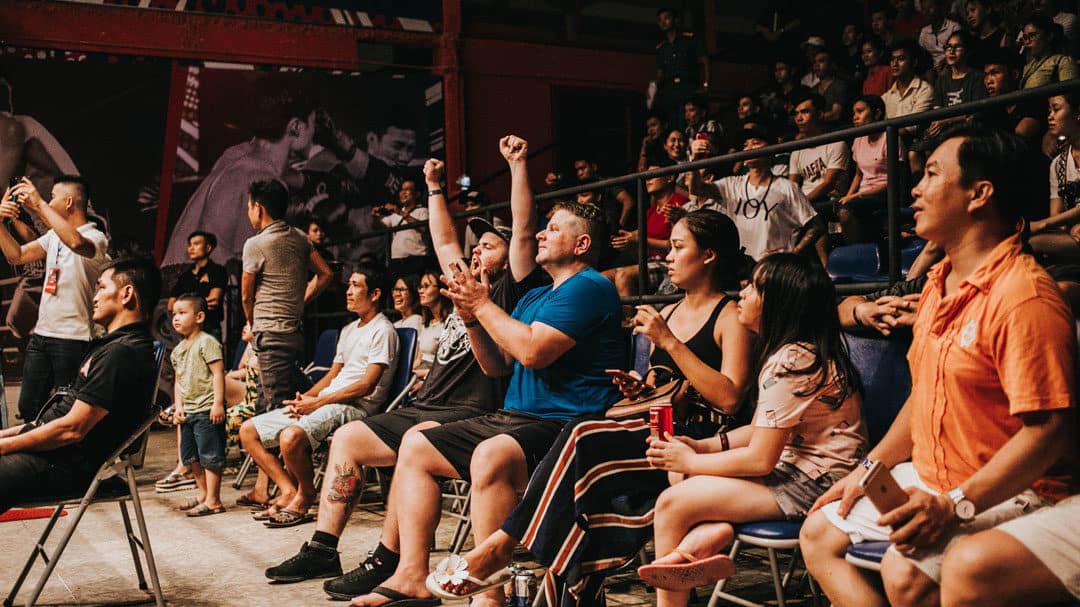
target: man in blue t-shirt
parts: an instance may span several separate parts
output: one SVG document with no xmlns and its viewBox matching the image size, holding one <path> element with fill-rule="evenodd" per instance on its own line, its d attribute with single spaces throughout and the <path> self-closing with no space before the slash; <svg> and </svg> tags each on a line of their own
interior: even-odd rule
<svg viewBox="0 0 1080 607">
<path fill-rule="evenodd" d="M 618 400 L 619 394 L 603 369 L 625 366 L 628 342 L 621 327 L 621 307 L 614 285 L 591 267 L 607 239 L 603 213 L 593 205 L 569 203 L 558 205 L 546 228 L 538 234 L 536 262 L 551 276 L 554 284 L 528 291 L 509 315 L 490 299 L 486 271 L 477 280 L 462 261 L 451 268 L 446 293 L 465 322 L 474 354 L 487 376 L 511 376 L 503 411 L 406 434 L 400 449 L 389 501 L 409 504 L 409 509 L 398 510 L 401 555 L 396 572 L 368 595 L 354 599 L 354 604 L 376 606 L 411 598 L 426 601 L 432 594 L 425 588 L 431 539 L 440 516 L 440 478 L 461 478 L 472 482 L 471 513 L 474 537 L 478 544 L 497 529 L 524 491 L 533 467 L 542 459 L 566 422 L 581 416 L 599 413 Z"/>
</svg>

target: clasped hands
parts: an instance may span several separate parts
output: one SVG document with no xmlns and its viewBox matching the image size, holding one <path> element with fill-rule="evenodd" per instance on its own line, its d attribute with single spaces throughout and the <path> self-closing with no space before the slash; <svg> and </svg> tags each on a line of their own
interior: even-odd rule
<svg viewBox="0 0 1080 607">
<path fill-rule="evenodd" d="M 490 279 L 486 270 L 478 267 L 479 271 L 479 279 L 474 275 L 473 270 L 462 259 L 449 263 L 452 276 L 441 275 L 441 281 L 447 286 L 439 291 L 450 299 L 464 322 L 470 322 L 476 319 L 476 312 L 481 306 L 490 301 Z"/>
</svg>

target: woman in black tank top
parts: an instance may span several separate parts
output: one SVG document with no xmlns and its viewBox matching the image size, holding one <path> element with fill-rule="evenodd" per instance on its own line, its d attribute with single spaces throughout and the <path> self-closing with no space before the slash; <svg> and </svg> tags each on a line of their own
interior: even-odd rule
<svg viewBox="0 0 1080 607">
<path fill-rule="evenodd" d="M 533 474 L 522 501 L 498 530 L 465 556 L 470 576 L 482 579 L 510 563 L 515 545 L 524 544 L 547 569 L 551 584 L 542 584 L 545 590 L 556 589 L 557 596 L 547 596 L 548 605 L 604 604 L 603 577 L 632 559 L 652 535 L 651 517 L 657 496 L 668 486 L 667 473 L 649 466 L 644 455 L 649 431 L 648 414 L 626 419 L 585 418 L 568 424 Z M 668 261 L 672 282 L 686 291 L 686 299 L 659 312 L 642 306 L 635 317 L 635 332 L 647 335 L 654 344 L 650 362 L 665 365 L 686 378 L 689 386 L 686 396 L 725 416 L 735 413 L 750 375 L 752 334 L 738 323 L 736 307 L 722 290 L 736 287 L 742 256 L 736 227 L 729 218 L 713 210 L 699 210 L 689 213 L 674 224 Z M 719 424 L 709 422 L 676 429 L 696 439 L 715 434 Z M 624 395 L 641 390 L 641 382 L 624 382 Z M 468 585 L 442 588 L 449 592 L 468 592 Z"/>
</svg>

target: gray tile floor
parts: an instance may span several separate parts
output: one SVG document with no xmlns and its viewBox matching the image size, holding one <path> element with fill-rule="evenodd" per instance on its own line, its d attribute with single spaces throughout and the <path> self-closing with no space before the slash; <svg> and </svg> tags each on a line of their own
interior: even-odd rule
<svg viewBox="0 0 1080 607">
<path fill-rule="evenodd" d="M 152 484 L 174 465 L 175 444 L 172 431 L 154 430 L 151 435 L 146 465 L 138 474 L 141 495 L 165 596 L 170 605 L 197 607 L 245 605 L 298 605 L 326 604 L 320 581 L 281 585 L 267 583 L 262 570 L 294 554 L 314 530 L 313 524 L 273 531 L 250 519 L 247 508 L 232 508 L 225 514 L 191 520 L 172 510 L 174 504 L 194 495 L 193 490 L 164 494 L 155 494 Z M 110 503 L 91 506 L 40 599 L 42 604 L 75 603 L 92 605 L 107 601 L 138 599 L 145 596 L 136 586 L 130 554 L 122 535 L 122 522 L 116 505 Z M 45 519 L 0 523 L 0 592 L 6 594 L 46 522 Z M 377 543 L 382 517 L 381 505 L 373 503 L 356 511 L 341 541 L 342 566 L 347 569 L 356 566 L 364 553 Z M 757 601 L 771 597 L 772 589 L 759 555 L 753 560 L 740 560 L 740 573 L 728 587 Z M 654 604 L 654 597 L 631 572 L 612 577 L 608 597 L 610 605 L 628 606 Z M 442 551 L 432 554 L 433 562 L 443 557 L 454 524 L 444 520 L 438 529 L 437 542 Z M 239 492 L 228 485 L 222 490 L 226 504 L 233 504 Z M 7 387 L 8 403 L 14 403 L 18 388 Z M 701 588 L 699 604 L 704 604 L 709 590 Z"/>
</svg>

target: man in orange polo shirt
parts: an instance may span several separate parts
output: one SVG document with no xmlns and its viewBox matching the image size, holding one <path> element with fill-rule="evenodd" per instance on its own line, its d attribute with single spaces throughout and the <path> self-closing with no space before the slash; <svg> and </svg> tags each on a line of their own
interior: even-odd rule
<svg viewBox="0 0 1080 607">
<path fill-rule="evenodd" d="M 1022 248 L 1016 227 L 1029 181 L 1015 169 L 1023 165 L 1023 143 L 1010 134 L 966 128 L 950 133 L 929 158 L 924 177 L 913 191 L 917 234 L 942 246 L 947 258 L 932 269 L 922 294 L 908 357 L 912 376 L 912 393 L 887 434 L 863 462 L 883 461 L 910 496 L 906 505 L 881 514 L 862 495 L 859 483 L 865 471 L 857 469 L 824 493 L 802 528 L 801 544 L 808 568 L 835 606 L 939 605 L 942 591 L 941 563 L 954 541 L 1045 506 L 1051 496 L 1065 494 L 1071 481 L 1050 470 L 1067 451 L 1072 421 L 1075 344 L 1074 320 L 1053 281 Z M 862 572 L 843 559 L 850 541 L 893 541 L 881 564 L 886 599 Z"/>
</svg>

